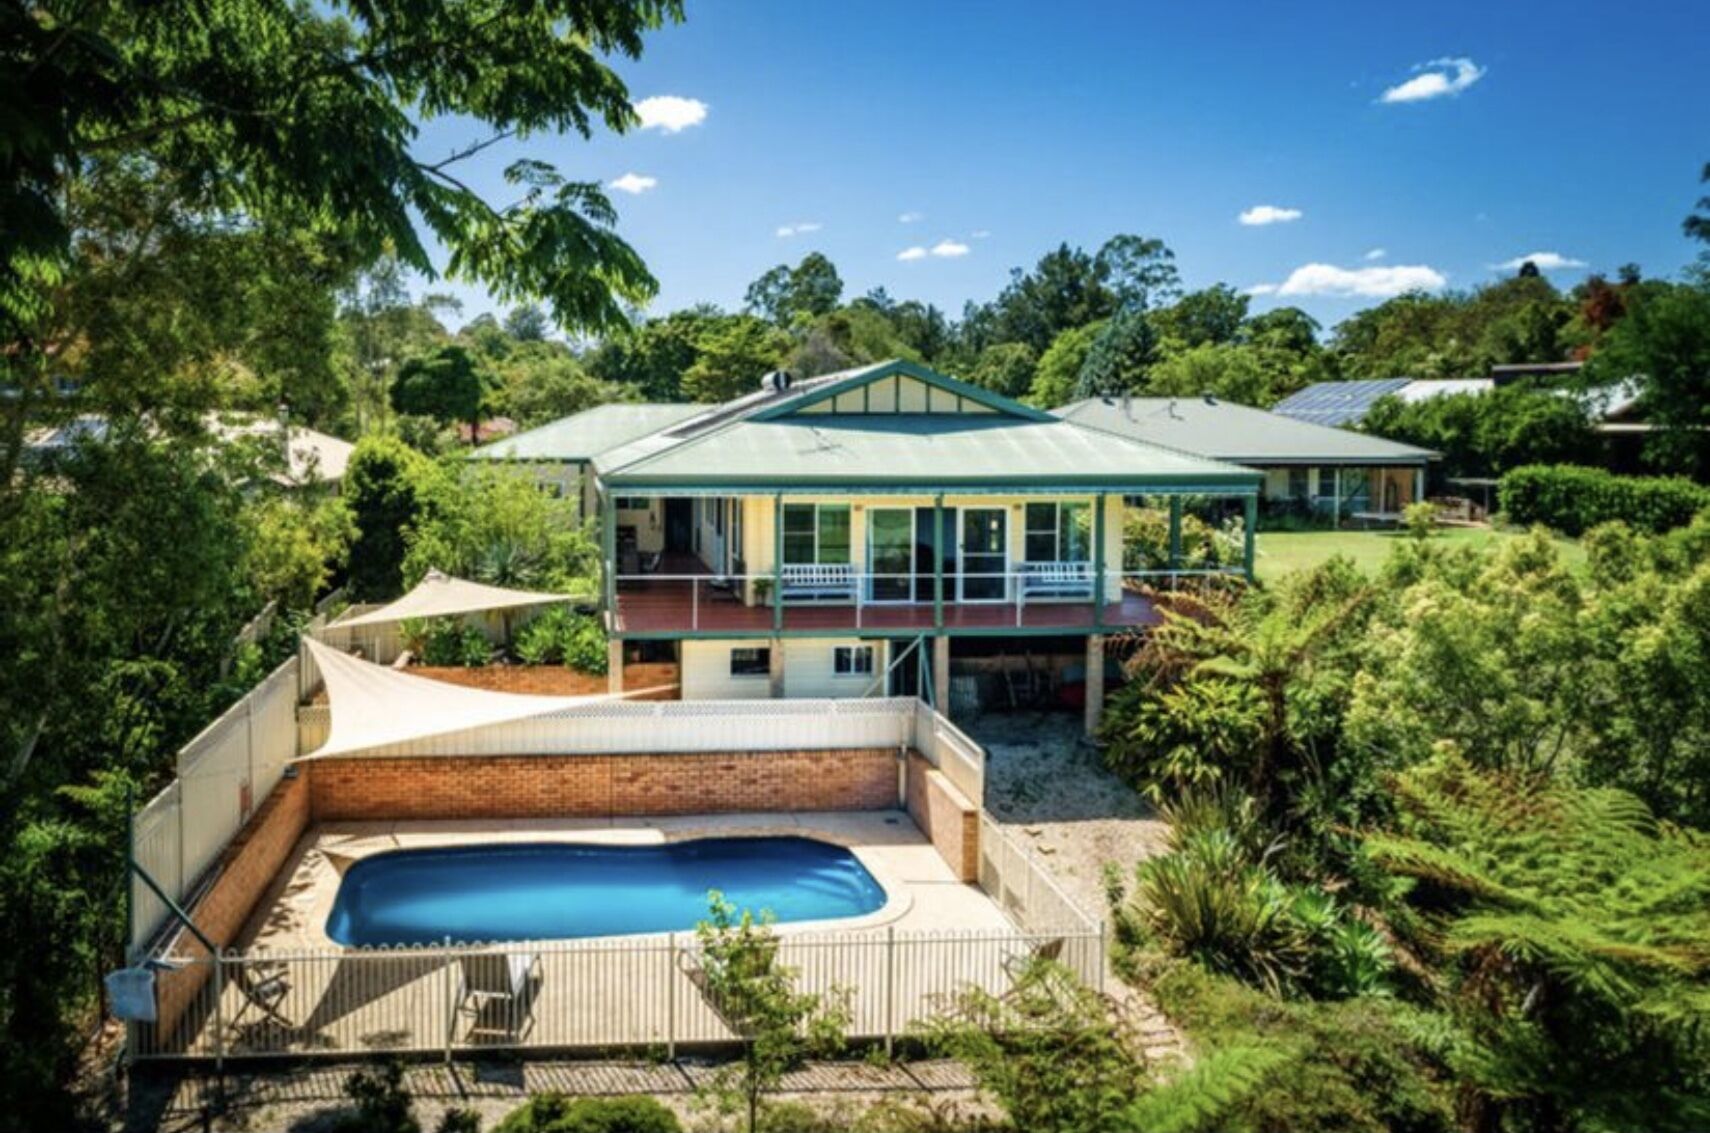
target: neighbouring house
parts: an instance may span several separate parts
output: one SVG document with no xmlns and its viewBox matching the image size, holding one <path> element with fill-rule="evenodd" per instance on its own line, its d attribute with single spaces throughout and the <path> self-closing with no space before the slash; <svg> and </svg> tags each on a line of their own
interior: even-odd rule
<svg viewBox="0 0 1710 1133">
<path fill-rule="evenodd" d="M 1273 509 L 1293 508 L 1323 513 L 1339 524 L 1344 518 L 1395 518 L 1407 504 L 1423 499 L 1427 465 L 1439 456 L 1435 452 L 1344 429 L 1330 427 L 1204 395 L 1200 397 L 1095 397 L 1076 402 L 1053 411 L 1062 419 L 1154 445 L 1252 468 L 1264 474 L 1260 498 Z"/>
<path fill-rule="evenodd" d="M 339 489 L 355 446 L 340 438 L 302 426 L 282 424 L 279 420 L 252 414 L 209 413 L 203 421 L 210 434 L 225 444 L 284 443 L 284 466 L 267 477 L 281 487 L 296 488 L 319 484 Z M 109 437 L 109 421 L 99 414 L 82 414 L 61 425 L 40 427 L 25 436 L 24 458 L 35 465 L 45 467 L 69 454 L 79 443 L 103 444 Z"/>
<path fill-rule="evenodd" d="M 802 381 L 772 373 L 754 393 L 717 406 L 606 405 L 480 449 L 473 457 L 521 464 L 598 515 L 605 546 L 605 609 L 614 663 L 641 643 L 675 649 L 685 699 L 860 695 L 925 687 L 938 704 L 948 704 L 952 657 L 1051 642 L 1059 655 L 1068 641 L 1085 656 L 1085 701 L 1091 725 L 1102 703 L 1104 637 L 1154 623 L 1157 613 L 1123 570 L 1123 519 L 1129 498 L 1167 498 L 1218 496 L 1242 499 L 1249 521 L 1256 515 L 1260 473 L 1065 420 L 908 362 L 891 361 Z M 612 664 L 614 688 L 621 684 L 622 664 Z M 1180 563 L 1155 563 L 1159 576 Z"/>
</svg>

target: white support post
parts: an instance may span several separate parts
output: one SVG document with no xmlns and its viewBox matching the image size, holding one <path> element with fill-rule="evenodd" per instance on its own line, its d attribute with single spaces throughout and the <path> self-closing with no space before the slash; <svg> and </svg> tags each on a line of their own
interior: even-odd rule
<svg viewBox="0 0 1710 1133">
<path fill-rule="evenodd" d="M 1333 520 L 1332 525 L 1333 529 L 1340 529 L 1341 484 L 1340 465 L 1333 467 Z"/>
<path fill-rule="evenodd" d="M 677 934 L 673 932 L 668 935 L 667 968 L 667 1002 L 666 1045 L 667 1059 L 674 1061 L 676 1056 L 675 1036 L 676 1032 L 677 981 L 678 967 Z"/>
<path fill-rule="evenodd" d="M 450 936 L 445 937 L 445 949 L 441 956 L 446 960 L 443 979 L 447 1018 L 443 1056 L 446 1066 L 452 1062 L 452 1051 L 454 1042 L 458 1004 L 454 1001 L 456 993 L 455 988 L 455 973 L 452 965 L 457 962 L 450 954 Z"/>
<path fill-rule="evenodd" d="M 885 1001 L 885 1048 L 887 1058 L 893 1057 L 894 1051 L 895 1019 L 895 956 L 896 952 L 895 925 L 887 925 L 886 934 Z"/>
</svg>

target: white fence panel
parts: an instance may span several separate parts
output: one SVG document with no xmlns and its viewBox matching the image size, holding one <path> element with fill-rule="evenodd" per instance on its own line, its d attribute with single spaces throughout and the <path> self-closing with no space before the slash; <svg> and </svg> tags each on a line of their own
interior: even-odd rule
<svg viewBox="0 0 1710 1133">
<path fill-rule="evenodd" d="M 900 747 L 914 742 L 914 699 L 900 697 L 862 700 L 818 699 L 755 701 L 601 701 L 521 721 L 456 732 L 365 750 L 362 756 L 618 754 L 809 750 Z M 318 704 L 301 708 L 298 713 L 300 750 L 308 754 L 326 740 L 331 710 Z"/>
<path fill-rule="evenodd" d="M 1096 935 L 1102 938 L 1103 926 L 1070 898 L 1039 862 L 1035 853 L 1002 830 L 986 812 L 980 815 L 979 862 L 979 885 L 1025 931 L 1039 934 L 1065 932 Z"/>
<path fill-rule="evenodd" d="M 177 779 L 135 816 L 132 831 L 132 857 L 174 901 L 184 902 L 248 818 L 278 783 L 297 752 L 296 696 L 299 680 L 298 660 L 290 658 L 189 742 L 177 753 Z M 169 911 L 139 878 L 132 878 L 132 945 L 140 948 L 165 924 Z"/>
<path fill-rule="evenodd" d="M 180 785 L 175 779 L 133 817 L 131 831 L 133 859 L 174 899 L 183 892 L 184 878 L 182 854 Z M 168 909 L 140 878 L 133 875 L 128 878 L 131 895 L 132 920 L 130 945 L 134 949 L 141 949 L 168 915 Z"/>
<path fill-rule="evenodd" d="M 983 807 L 985 770 L 985 750 L 959 729 L 946 717 L 923 701 L 916 701 L 912 746 L 949 779 L 975 807 Z"/>
</svg>

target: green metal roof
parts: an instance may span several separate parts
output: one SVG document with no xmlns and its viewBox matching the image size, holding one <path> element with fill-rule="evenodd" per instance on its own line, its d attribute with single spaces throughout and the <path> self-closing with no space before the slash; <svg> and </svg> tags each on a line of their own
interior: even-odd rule
<svg viewBox="0 0 1710 1133">
<path fill-rule="evenodd" d="M 668 428 L 693 416 L 705 413 L 712 407 L 704 404 L 649 404 L 615 403 L 595 407 L 483 446 L 470 454 L 471 459 L 540 462 L 590 461 L 599 454 Z"/>
<path fill-rule="evenodd" d="M 1104 397 L 1079 401 L 1054 411 L 1060 418 L 1102 431 L 1204 457 L 1247 465 L 1286 464 L 1422 464 L 1439 456 L 1435 452 L 1344 429 L 1330 427 L 1239 404 L 1200 397 L 1162 398 Z"/>
<path fill-rule="evenodd" d="M 1046 416 L 1041 419 L 990 414 L 817 414 L 762 420 L 746 418 L 675 444 L 657 448 L 651 439 L 597 461 L 602 479 L 616 487 L 730 487 L 786 489 L 799 487 L 900 488 L 969 487 L 1079 487 L 1139 490 L 1166 487 L 1241 490 L 1254 488 L 1260 477 L 1252 471 L 1135 441 Z"/>
</svg>

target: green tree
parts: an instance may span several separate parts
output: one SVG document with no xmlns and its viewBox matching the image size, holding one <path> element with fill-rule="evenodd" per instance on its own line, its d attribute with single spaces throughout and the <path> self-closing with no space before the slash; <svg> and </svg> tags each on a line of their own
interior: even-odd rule
<svg viewBox="0 0 1710 1133">
<path fill-rule="evenodd" d="M 617 333 L 604 340 L 586 358 L 587 369 L 596 377 L 612 385 L 636 387 L 644 399 L 652 401 L 680 400 L 683 395 L 682 377 L 697 360 L 699 338 L 728 318 L 714 306 L 701 305 L 647 321 L 638 327 Z"/>
<path fill-rule="evenodd" d="M 1510 469 L 1530 464 L 1598 463 L 1603 449 L 1583 400 L 1557 391 L 1532 389 L 1522 385 L 1510 385 L 1481 394 L 1447 394 L 1412 403 L 1386 396 L 1372 406 L 1359 427 L 1365 432 L 1442 453 L 1441 475 L 1452 477 L 1494 477 Z"/>
<path fill-rule="evenodd" d="M 834 995 L 831 1003 L 795 988 L 795 972 L 779 962 L 780 942 L 767 919 L 756 920 L 748 910 L 740 913 L 716 891 L 710 894 L 708 918 L 697 925 L 698 956 L 706 993 L 719 1015 L 743 1043 L 742 1058 L 714 1074 L 712 1096 L 724 1113 L 739 1108 L 745 1113 L 748 1133 L 757 1129 L 762 1095 L 776 1089 L 785 1074 L 813 1054 L 839 1050 L 849 1018 L 845 997 Z"/>
<path fill-rule="evenodd" d="M 1042 257 L 1031 272 L 1012 268 L 1010 281 L 996 299 L 984 309 L 975 308 L 964 320 L 965 331 L 972 329 L 971 346 L 978 349 L 995 342 L 1023 342 L 1042 355 L 1062 332 L 1110 317 L 1119 308 L 1119 298 L 1109 285 L 1110 264 L 1064 243 Z"/>
<path fill-rule="evenodd" d="M 1092 344 L 1086 355 L 1074 388 L 1075 397 L 1080 398 L 1138 392 L 1144 388 L 1148 372 L 1158 357 L 1156 334 L 1145 315 L 1135 311 L 1124 311 L 1109 320 Z"/>
<path fill-rule="evenodd" d="M 1247 296 L 1222 283 L 1205 289 L 1188 293 L 1171 305 L 1155 310 L 1150 317 L 1163 350 L 1172 352 L 1208 344 L 1232 343 L 1243 330 L 1250 301 Z"/>
<path fill-rule="evenodd" d="M 1244 405 L 1267 407 L 1306 384 L 1307 376 L 1297 365 L 1295 358 L 1279 350 L 1234 343 L 1208 343 L 1165 355 L 1148 370 L 1144 392 L 1153 395 L 1189 397 L 1209 395 Z"/>
<path fill-rule="evenodd" d="M 395 437 L 374 434 L 359 441 L 349 462 L 342 490 L 358 532 L 350 547 L 348 579 L 352 598 L 359 601 L 389 601 L 402 591 L 406 533 L 420 514 L 424 481 L 430 468 L 424 458 Z"/>
<path fill-rule="evenodd" d="M 1319 352 L 1318 335 L 1321 328 L 1318 322 L 1299 308 L 1281 307 L 1248 318 L 1242 330 L 1242 338 L 1257 347 L 1278 349 L 1298 355 L 1310 355 Z"/>
<path fill-rule="evenodd" d="M 486 147 L 485 139 L 450 157 L 430 160 L 413 152 L 411 117 L 457 113 L 490 127 L 496 137 L 568 129 L 588 134 L 596 117 L 618 132 L 636 123 L 627 90 L 606 61 L 613 55 L 638 56 L 644 33 L 682 12 L 671 0 L 559 0 L 532 8 L 431 13 L 407 8 L 315 9 L 242 2 L 210 10 L 185 3 L 124 4 L 43 10 L 14 26 L 13 63 L 36 79 L 16 109 L 16 138 L 0 171 L 8 215 L 27 222 L 8 226 L 0 251 L 8 342 L 40 313 L 43 285 L 65 261 L 71 230 L 62 207 L 64 185 L 92 162 L 134 154 L 171 177 L 197 178 L 209 187 L 209 202 L 227 211 L 306 221 L 332 216 L 370 257 L 390 245 L 412 269 L 431 276 L 437 271 L 418 223 L 450 251 L 449 274 L 482 282 L 501 298 L 544 295 L 567 326 L 602 326 L 624 321 L 613 295 L 642 297 L 653 287 L 637 256 L 610 231 L 611 210 L 597 186 L 565 182 L 542 162 L 517 161 L 506 172 L 523 199 L 506 207 L 491 205 L 456 175 L 454 165 Z M 363 154 L 362 161 L 325 161 L 326 154 Z"/>
<path fill-rule="evenodd" d="M 1133 1130 L 1185 1133 L 1226 1129 L 1241 1107 L 1292 1055 L 1285 1047 L 1236 1046 L 1213 1052 L 1168 1080 L 1134 1054 L 1140 1042 L 1113 1014 L 1110 1004 L 1058 965 L 1036 959 L 1028 963 L 1008 994 L 997 995 L 976 986 L 962 993 L 926 1030 L 929 1045 L 969 1066 L 982 1087 L 1002 1105 L 1014 1129 L 1073 1131 L 1077 1133 L 1128 1133 Z"/>
<path fill-rule="evenodd" d="M 841 297 L 844 284 L 831 261 L 820 252 L 811 252 L 793 268 L 781 264 L 769 270 L 751 284 L 745 295 L 745 309 L 782 326 L 789 326 L 800 316 L 814 317 L 828 314 L 836 308 Z"/>
<path fill-rule="evenodd" d="M 1691 238 L 1710 243 L 1710 194 L 1702 197 L 1696 202 L 1695 209 L 1683 222 L 1683 231 Z M 1700 175 L 1701 183 L 1710 184 L 1710 163 L 1706 163 Z"/>
<path fill-rule="evenodd" d="M 1034 381 L 1037 359 L 1031 347 L 1024 343 L 998 343 L 987 347 L 980 354 L 968 376 L 972 382 L 1008 397 L 1019 398 L 1027 394 Z"/>
<path fill-rule="evenodd" d="M 399 370 L 392 389 L 392 407 L 401 413 L 430 417 L 441 424 L 466 423 L 470 426 L 470 443 L 475 445 L 483 408 L 494 380 L 483 364 L 465 347 L 453 344 L 443 347 L 428 357 L 408 360 Z"/>
<path fill-rule="evenodd" d="M 1634 297 L 1626 316 L 1609 331 L 1585 371 L 1589 381 L 1607 384 L 1637 378 L 1642 381 L 1639 409 L 1659 429 L 1646 438 L 1645 458 L 1660 470 L 1710 478 L 1710 287 L 1676 286 Z"/>
<path fill-rule="evenodd" d="M 507 315 L 504 321 L 504 332 L 518 342 L 532 342 L 545 340 L 550 331 L 550 322 L 538 305 L 526 304 L 512 309 Z"/>
<path fill-rule="evenodd" d="M 682 376 L 682 392 L 693 401 L 721 402 L 758 389 L 760 377 L 782 365 L 792 345 L 788 335 L 764 320 L 750 315 L 724 316 L 705 326 L 695 341 L 696 359 Z"/>
<path fill-rule="evenodd" d="M 587 595 L 597 590 L 599 551 L 590 529 L 579 521 L 576 501 L 545 495 L 526 472 L 500 466 L 472 470 L 455 460 L 416 473 L 416 516 L 402 527 L 404 551 L 400 561 L 400 583 L 412 586 L 432 569 L 501 586 Z"/>
<path fill-rule="evenodd" d="M 1385 870 L 1413 881 L 1407 899 L 1418 918 L 1408 942 L 1432 960 L 1457 1031 L 1447 1050 L 1473 1128 L 1537 1130 L 1641 1128 L 1672 1131 L 1702 1128 L 1710 1117 L 1710 958 L 1700 944 L 1710 936 L 1710 850 L 1700 838 L 1655 823 L 1640 802 L 1620 792 L 1579 788 L 1520 775 L 1483 774 L 1461 761 L 1444 757 L 1397 776 L 1392 782 L 1406 819 L 1399 832 L 1368 835 L 1365 849 Z"/>
<path fill-rule="evenodd" d="M 1081 371 L 1092 348 L 1108 324 L 1104 321 L 1094 323 L 1064 331 L 1054 339 L 1039 361 L 1032 384 L 1028 390 L 1027 402 L 1041 408 L 1057 408 L 1074 400 Z"/>
<path fill-rule="evenodd" d="M 1173 252 L 1161 239 L 1125 234 L 1113 237 L 1100 248 L 1095 262 L 1121 308 L 1133 311 L 1145 311 L 1174 300 L 1181 294 L 1181 283 Z"/>
</svg>

